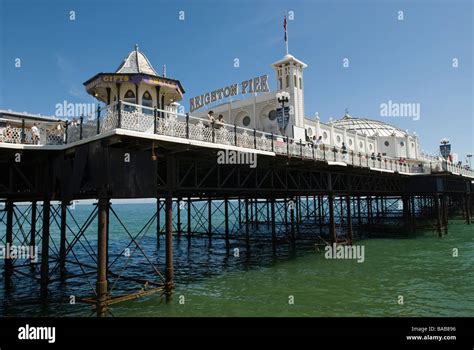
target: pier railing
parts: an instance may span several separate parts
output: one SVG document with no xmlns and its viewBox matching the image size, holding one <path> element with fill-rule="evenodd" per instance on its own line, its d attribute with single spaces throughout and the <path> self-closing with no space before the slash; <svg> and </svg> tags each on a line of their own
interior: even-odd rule
<svg viewBox="0 0 474 350">
<path fill-rule="evenodd" d="M 59 123 L 56 128 L 47 128 L 39 126 L 43 137 L 36 144 L 57 145 L 66 144 L 86 139 L 102 133 L 117 129 L 129 130 L 144 133 L 161 135 L 209 143 L 238 147 L 246 151 L 255 150 L 273 152 L 280 155 L 328 162 L 329 164 L 346 165 L 368 168 L 384 171 L 414 174 L 427 174 L 446 171 L 456 174 L 474 178 L 474 171 L 447 162 L 425 157 L 417 161 L 391 158 L 384 156 L 359 152 L 327 144 L 314 144 L 305 140 L 297 140 L 284 136 L 224 123 L 217 120 L 210 120 L 180 113 L 176 111 L 152 108 L 119 101 L 97 110 L 93 115 L 82 116 L 73 120 Z M 0 135 L 0 142 L 6 142 L 28 144 L 33 144 L 35 139 L 32 135 L 31 129 L 25 128 L 24 123 L 22 128 L 11 127 Z"/>
</svg>

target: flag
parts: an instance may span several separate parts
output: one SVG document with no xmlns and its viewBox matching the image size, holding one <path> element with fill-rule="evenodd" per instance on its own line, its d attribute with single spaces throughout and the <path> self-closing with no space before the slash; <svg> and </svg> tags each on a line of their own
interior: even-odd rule
<svg viewBox="0 0 474 350">
<path fill-rule="evenodd" d="M 284 17 L 284 25 L 283 23 L 284 31 L 284 39 L 286 43 L 287 40 L 287 23 L 286 14 Z"/>
</svg>

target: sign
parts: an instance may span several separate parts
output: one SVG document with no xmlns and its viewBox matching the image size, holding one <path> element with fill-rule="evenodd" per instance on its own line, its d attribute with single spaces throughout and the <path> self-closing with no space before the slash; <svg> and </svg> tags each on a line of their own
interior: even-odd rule
<svg viewBox="0 0 474 350">
<path fill-rule="evenodd" d="M 177 83 L 168 79 L 146 75 L 140 74 L 133 74 L 129 75 L 123 74 L 102 74 L 90 82 L 86 85 L 86 89 L 89 91 L 101 83 L 128 83 L 128 82 L 136 84 L 142 82 L 149 85 L 164 86 L 174 88 L 178 90 L 181 95 L 182 93 Z"/>
<path fill-rule="evenodd" d="M 280 129 L 285 130 L 289 122 L 290 114 L 289 115 L 290 108 L 291 107 L 287 106 L 283 108 L 280 108 L 282 107 L 276 109 L 277 121 Z"/>
<path fill-rule="evenodd" d="M 445 158 L 448 158 L 451 152 L 451 144 L 441 144 L 440 147 L 440 151 L 441 155 Z"/>
<path fill-rule="evenodd" d="M 267 74 L 262 76 L 258 77 L 244 81 L 239 84 L 234 84 L 194 97 L 190 99 L 190 113 L 205 106 L 218 101 L 222 99 L 241 94 L 264 92 L 269 92 L 268 82 L 268 78 Z"/>
</svg>

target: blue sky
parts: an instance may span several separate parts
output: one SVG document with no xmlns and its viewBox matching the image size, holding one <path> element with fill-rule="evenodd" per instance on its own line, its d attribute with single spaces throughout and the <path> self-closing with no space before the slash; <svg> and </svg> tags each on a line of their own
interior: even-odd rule
<svg viewBox="0 0 474 350">
<path fill-rule="evenodd" d="M 186 90 L 184 105 L 188 108 L 188 99 L 207 91 L 262 74 L 270 74 L 270 88 L 274 91 L 276 84 L 270 64 L 284 56 L 282 20 L 285 11 L 294 11 L 295 19 L 288 24 L 290 53 L 308 64 L 305 74 L 305 114 L 312 117 L 317 111 L 323 121 L 343 116 L 346 106 L 352 116 L 363 116 L 391 123 L 419 134 L 423 149 L 435 151 L 442 136 L 450 138 L 455 152 L 461 156 L 474 151 L 473 92 L 473 6 L 471 0 L 341 1 L 216 0 L 198 1 L 110 1 L 66 0 L 50 1 L 0 0 L 0 108 L 52 115 L 58 102 L 95 102 L 85 92 L 82 83 L 97 73 L 114 71 L 137 42 L 159 73 L 166 63 L 168 76 L 180 80 Z M 420 103 L 421 119 L 380 117 L 380 104 L 390 101 L 404 103 Z M 404 21 L 397 21 L 397 11 L 404 11 Z M 240 58 L 240 68 L 233 68 L 233 58 Z M 76 11 L 76 21 L 69 21 L 70 10 Z M 22 68 L 15 68 L 15 58 L 22 59 Z M 179 10 L 185 11 L 185 21 L 178 20 Z M 459 68 L 452 68 L 453 57 L 459 59 Z M 343 58 L 349 58 L 349 68 L 343 68 Z"/>
</svg>

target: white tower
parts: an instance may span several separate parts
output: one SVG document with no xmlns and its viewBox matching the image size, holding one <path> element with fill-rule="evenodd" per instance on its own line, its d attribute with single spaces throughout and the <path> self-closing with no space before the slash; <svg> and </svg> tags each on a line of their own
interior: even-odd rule
<svg viewBox="0 0 474 350">
<path fill-rule="evenodd" d="M 287 130 L 287 135 L 292 136 L 293 125 L 304 128 L 304 90 L 303 71 L 307 66 L 305 63 L 288 54 L 282 59 L 272 64 L 272 66 L 275 70 L 276 74 L 277 88 L 277 92 L 285 91 L 290 94 L 290 99 L 289 103 L 290 109 L 290 118 Z"/>
</svg>

